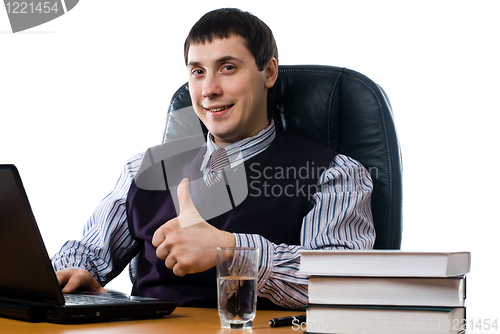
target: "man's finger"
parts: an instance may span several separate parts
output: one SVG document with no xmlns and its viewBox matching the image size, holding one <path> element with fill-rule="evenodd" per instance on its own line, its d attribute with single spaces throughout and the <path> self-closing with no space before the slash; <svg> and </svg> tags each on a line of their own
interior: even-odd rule
<svg viewBox="0 0 500 334">
<path fill-rule="evenodd" d="M 196 209 L 192 201 L 192 199 L 189 192 L 189 181 L 187 178 L 183 178 L 178 186 L 177 193 L 179 201 L 180 213 L 178 214 L 182 215 L 184 213 L 192 212 L 193 210 L 196 211 Z"/>
<path fill-rule="evenodd" d="M 157 229 L 153 235 L 152 241 L 152 245 L 155 247 L 159 247 L 161 244 L 165 239 L 165 233 L 163 230 L 163 226 L 161 226 L 161 227 Z"/>
<path fill-rule="evenodd" d="M 179 220 L 179 224 L 181 228 L 197 224 L 203 222 L 204 220 L 199 214 L 192 201 L 189 191 L 189 180 L 185 177 L 180 183 L 177 190 L 177 193 L 179 201 L 179 205 L 180 213 L 178 218 Z"/>
<path fill-rule="evenodd" d="M 71 293 L 73 292 L 80 287 L 81 283 L 81 279 L 78 276 L 74 275 L 75 276 L 71 276 L 69 280 L 67 282 L 62 290 L 63 293 Z"/>
<path fill-rule="evenodd" d="M 107 292 L 91 275 L 89 272 L 82 270 L 75 270 L 69 271 L 63 274 L 63 279 L 59 281 L 64 287 L 62 290 L 63 293 L 71 293 L 80 288 L 82 288 L 88 291 Z M 70 274 L 71 276 L 69 277 L 65 274 Z"/>
<path fill-rule="evenodd" d="M 56 272 L 56 276 L 58 280 L 59 285 L 62 286 L 66 285 L 69 280 L 72 277 L 70 276 L 76 272 L 76 269 L 70 268 L 68 269 L 64 269 Z"/>
</svg>

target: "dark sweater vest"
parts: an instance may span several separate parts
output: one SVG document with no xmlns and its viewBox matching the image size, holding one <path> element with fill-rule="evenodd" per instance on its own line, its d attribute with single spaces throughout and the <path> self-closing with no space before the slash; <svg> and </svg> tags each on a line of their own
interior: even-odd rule
<svg viewBox="0 0 500 334">
<path fill-rule="evenodd" d="M 207 221 L 217 228 L 234 233 L 258 234 L 276 244 L 299 245 L 303 217 L 312 209 L 311 199 L 314 192 L 321 190 L 316 186 L 319 177 L 336 155 L 336 152 L 284 131 L 277 130 L 276 137 L 270 146 L 263 152 L 245 162 L 240 168 L 245 168 L 248 191 L 246 198 L 233 209 Z M 156 257 L 156 248 L 151 245 L 152 236 L 159 227 L 177 215 L 170 191 L 158 191 L 144 190 L 137 187 L 134 180 L 130 188 L 127 199 L 127 216 L 131 235 L 143 246 L 137 266 L 137 274 L 132 293 L 138 295 L 178 301 L 180 306 L 205 307 L 217 307 L 217 293 L 215 268 L 200 273 L 177 277 L 165 265 L 164 261 Z M 206 144 L 200 149 L 175 156 L 177 167 L 180 159 L 185 162 L 173 178 L 169 176 L 168 180 L 176 186 L 184 176 L 194 181 L 203 177 L 200 168 L 206 149 Z M 197 189 L 194 182 L 190 182 L 190 195 L 203 218 L 203 212 L 199 208 L 211 200 L 203 195 L 205 189 Z M 274 304 L 263 298 L 259 298 L 258 305 L 260 309 L 273 308 Z"/>
</svg>

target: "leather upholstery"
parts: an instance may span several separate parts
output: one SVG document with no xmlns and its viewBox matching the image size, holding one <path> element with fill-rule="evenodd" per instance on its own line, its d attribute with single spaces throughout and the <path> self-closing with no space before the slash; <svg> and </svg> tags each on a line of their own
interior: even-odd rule
<svg viewBox="0 0 500 334">
<path fill-rule="evenodd" d="M 375 245 L 375 249 L 400 249 L 402 234 L 402 169 L 399 146 L 394 125 L 391 106 L 385 92 L 376 84 L 364 75 L 348 69 L 330 66 L 308 65 L 286 66 L 281 64 L 277 82 L 274 88 L 274 97 L 270 103 L 277 126 L 307 138 L 355 159 L 362 163 L 372 176 L 374 187 L 372 198 L 372 209 L 377 235 Z M 185 83 L 174 95 L 169 106 L 163 141 L 179 137 L 186 127 L 185 121 L 176 116 L 175 111 L 191 105 L 188 87 Z"/>
</svg>

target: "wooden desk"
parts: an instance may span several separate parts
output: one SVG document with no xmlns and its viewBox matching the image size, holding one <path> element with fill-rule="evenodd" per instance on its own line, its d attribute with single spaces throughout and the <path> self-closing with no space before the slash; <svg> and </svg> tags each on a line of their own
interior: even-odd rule
<svg viewBox="0 0 500 334">
<path fill-rule="evenodd" d="M 0 334 L 102 334 L 139 334 L 160 333 L 164 334 L 217 333 L 231 334 L 246 333 L 271 333 L 275 334 L 286 333 L 302 333 L 302 331 L 293 330 L 293 327 L 269 327 L 268 322 L 271 318 L 295 315 L 301 314 L 301 311 L 258 311 L 253 326 L 253 330 L 229 329 L 221 329 L 218 313 L 217 309 L 193 308 L 177 307 L 171 315 L 159 319 L 145 320 L 121 321 L 88 324 L 66 325 L 43 323 L 31 323 L 22 321 L 0 318 Z"/>
</svg>

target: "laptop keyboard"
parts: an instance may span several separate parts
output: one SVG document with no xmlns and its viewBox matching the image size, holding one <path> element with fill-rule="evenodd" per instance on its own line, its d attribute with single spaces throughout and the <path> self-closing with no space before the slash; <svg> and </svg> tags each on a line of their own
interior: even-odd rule
<svg viewBox="0 0 500 334">
<path fill-rule="evenodd" d="M 125 296 L 110 295 L 100 294 L 96 295 L 90 294 L 64 294 L 64 299 L 65 297 L 66 304 L 80 305 L 97 304 L 124 303 L 137 303 L 139 300 L 132 300 Z"/>
</svg>

